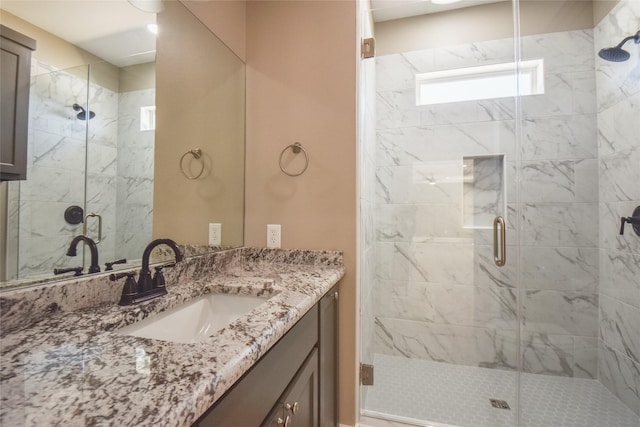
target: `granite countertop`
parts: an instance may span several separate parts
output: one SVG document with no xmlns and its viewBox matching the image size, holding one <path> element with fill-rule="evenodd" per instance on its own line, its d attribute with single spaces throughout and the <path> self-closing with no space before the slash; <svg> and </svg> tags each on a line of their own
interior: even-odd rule
<svg viewBox="0 0 640 427">
<path fill-rule="evenodd" d="M 343 275 L 342 256 L 339 252 L 270 250 L 242 248 L 222 253 L 190 258 L 166 274 L 169 295 L 136 306 L 122 307 L 117 306 L 121 284 L 104 284 L 105 278 L 90 278 L 75 285 L 53 284 L 45 287 L 0 295 L 2 330 L 0 337 L 0 426 L 86 425 L 189 426 L 201 416 L 216 400 L 284 335 Z M 213 292 L 265 296 L 264 303 L 203 342 L 184 344 L 120 335 L 116 329 L 204 294 Z M 105 289 L 100 295 L 82 298 L 84 307 L 77 308 L 73 293 L 89 289 Z M 96 304 L 109 291 L 108 301 Z"/>
</svg>

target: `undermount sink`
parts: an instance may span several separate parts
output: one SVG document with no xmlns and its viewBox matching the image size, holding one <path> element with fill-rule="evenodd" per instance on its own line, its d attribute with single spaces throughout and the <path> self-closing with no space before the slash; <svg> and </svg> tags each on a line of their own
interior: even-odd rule
<svg viewBox="0 0 640 427">
<path fill-rule="evenodd" d="M 193 343 L 202 341 L 267 301 L 267 297 L 262 297 L 234 294 L 218 294 L 214 293 L 205 295 L 163 312 L 117 330 L 120 334 L 181 343 Z"/>
</svg>

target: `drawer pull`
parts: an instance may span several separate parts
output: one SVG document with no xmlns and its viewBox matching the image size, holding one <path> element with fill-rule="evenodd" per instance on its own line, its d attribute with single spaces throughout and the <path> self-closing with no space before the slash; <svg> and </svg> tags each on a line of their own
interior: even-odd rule
<svg viewBox="0 0 640 427">
<path fill-rule="evenodd" d="M 299 406 L 298 402 L 294 402 L 293 406 L 289 403 L 288 402 L 285 406 L 286 409 L 291 411 L 294 415 L 298 412 Z"/>
<path fill-rule="evenodd" d="M 278 417 L 276 422 L 277 422 L 278 425 L 284 425 L 285 427 L 289 427 L 291 418 L 288 416 L 283 420 L 282 418 Z"/>
</svg>

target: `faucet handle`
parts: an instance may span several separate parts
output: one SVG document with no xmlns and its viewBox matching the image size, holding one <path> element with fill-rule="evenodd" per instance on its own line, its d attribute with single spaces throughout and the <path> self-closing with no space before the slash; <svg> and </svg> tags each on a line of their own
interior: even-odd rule
<svg viewBox="0 0 640 427">
<path fill-rule="evenodd" d="M 175 266 L 177 264 L 174 262 L 158 266 L 155 267 L 155 272 L 153 278 L 153 287 L 156 288 L 164 288 L 166 284 L 163 272 L 162 273 L 163 268 L 170 268 Z"/>
<path fill-rule="evenodd" d="M 105 271 L 109 271 L 113 270 L 113 265 L 118 264 L 125 264 L 127 261 L 127 259 L 125 258 L 110 262 L 106 262 L 105 265 L 106 266 Z"/>
<path fill-rule="evenodd" d="M 108 278 L 112 281 L 116 281 L 124 277 L 128 277 L 127 278 L 123 287 L 120 302 L 119 300 L 119 305 L 124 306 L 132 304 L 137 294 L 137 285 L 134 279 L 135 273 L 133 272 L 126 272 L 124 273 L 110 274 Z"/>
<path fill-rule="evenodd" d="M 82 274 L 83 267 L 81 265 L 80 267 L 64 268 L 54 268 L 53 273 L 55 274 L 53 275 L 58 275 L 70 272 L 75 272 L 74 276 L 81 276 Z"/>
</svg>

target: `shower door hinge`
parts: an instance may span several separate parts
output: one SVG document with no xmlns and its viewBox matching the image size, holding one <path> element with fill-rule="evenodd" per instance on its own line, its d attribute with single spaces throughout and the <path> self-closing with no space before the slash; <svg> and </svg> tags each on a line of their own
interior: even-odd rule
<svg viewBox="0 0 640 427">
<path fill-rule="evenodd" d="M 365 364 L 361 363 L 360 366 L 360 380 L 361 384 L 366 386 L 373 385 L 374 383 L 374 366 L 372 365 Z"/>
<path fill-rule="evenodd" d="M 373 38 L 364 38 L 366 39 L 362 39 L 361 46 L 361 57 L 367 59 L 365 58 L 370 58 L 375 56 L 375 39 Z"/>
</svg>

